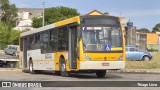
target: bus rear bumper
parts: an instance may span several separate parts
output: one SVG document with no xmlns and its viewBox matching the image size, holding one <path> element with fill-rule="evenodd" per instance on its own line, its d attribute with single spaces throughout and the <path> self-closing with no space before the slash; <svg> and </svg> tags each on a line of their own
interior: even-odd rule
<svg viewBox="0 0 160 90">
<path fill-rule="evenodd" d="M 82 61 L 84 62 L 80 62 L 80 70 L 101 70 L 114 69 L 121 69 L 125 68 L 125 61 Z"/>
</svg>

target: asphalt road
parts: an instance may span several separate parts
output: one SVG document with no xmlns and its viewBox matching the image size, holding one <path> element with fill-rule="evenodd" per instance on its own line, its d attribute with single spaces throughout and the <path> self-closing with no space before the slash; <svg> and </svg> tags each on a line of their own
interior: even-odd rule
<svg viewBox="0 0 160 90">
<path fill-rule="evenodd" d="M 20 71 L 1 71 L 0 74 L 0 81 L 160 81 L 160 75 L 158 74 L 152 74 L 134 73 L 113 73 L 109 72 L 107 73 L 105 78 L 97 78 L 95 74 L 72 74 L 71 77 L 63 77 L 56 75 L 52 73 L 46 72 L 44 72 L 40 74 L 36 74 L 24 73 Z M 77 87 L 79 88 L 73 87 L 53 87 L 55 88 L 54 89 L 59 90 L 76 90 L 74 89 L 83 90 L 107 90 L 136 90 L 159 90 L 160 88 L 146 87 L 136 87 L 132 88 L 126 87 L 117 88 L 109 87 Z M 47 88 L 23 88 L 25 90 L 49 90 L 53 89 L 53 88 L 49 87 Z M 22 90 L 22 88 L 4 88 L 0 88 L 0 90 Z"/>
<path fill-rule="evenodd" d="M 135 73 L 117 73 L 109 72 L 107 73 L 105 78 L 97 78 L 95 74 L 73 74 L 69 77 L 64 77 L 57 75 L 56 75 L 53 73 L 47 72 L 43 72 L 39 74 L 34 74 L 26 73 L 19 71 L 1 71 L 0 74 L 0 81 L 4 81 L 8 80 L 15 81 L 160 81 L 160 75 L 158 74 L 151 74 Z"/>
</svg>

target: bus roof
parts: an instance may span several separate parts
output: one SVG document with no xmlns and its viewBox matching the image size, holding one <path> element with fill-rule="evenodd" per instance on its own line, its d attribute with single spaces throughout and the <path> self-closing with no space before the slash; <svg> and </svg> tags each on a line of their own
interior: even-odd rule
<svg viewBox="0 0 160 90">
<path fill-rule="evenodd" d="M 80 23 L 79 20 L 80 22 L 79 17 L 80 16 L 76 16 L 74 17 L 60 21 L 56 22 L 55 23 L 44 26 L 30 31 L 24 32 L 21 34 L 21 37 L 29 35 L 40 32 L 44 31 L 57 27 L 65 25 L 70 24 L 75 22 Z"/>
<path fill-rule="evenodd" d="M 43 27 L 38 28 L 30 31 L 24 32 L 21 34 L 21 37 L 25 36 L 36 33 L 40 32 L 45 31 L 47 30 L 55 27 L 55 24 L 50 24 L 48 25 L 47 25 Z"/>
</svg>

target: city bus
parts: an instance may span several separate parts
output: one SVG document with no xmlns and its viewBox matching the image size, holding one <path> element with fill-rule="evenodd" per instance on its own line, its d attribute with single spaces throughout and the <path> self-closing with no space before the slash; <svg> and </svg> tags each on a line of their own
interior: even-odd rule
<svg viewBox="0 0 160 90">
<path fill-rule="evenodd" d="M 93 11 L 85 15 L 77 16 L 60 21 L 56 22 L 52 24 L 41 27 L 34 30 L 29 31 L 21 33 L 20 38 L 20 65 L 23 70 L 27 70 L 31 73 L 37 73 L 44 70 L 51 71 L 58 73 L 62 76 L 68 76 L 72 73 L 95 73 L 97 77 L 101 77 L 99 78 L 105 77 L 106 73 L 106 70 L 116 70 L 123 69 L 125 66 L 125 47 L 124 40 L 123 29 L 121 25 L 121 21 L 119 17 L 112 16 L 105 14 L 102 13 L 96 10 L 93 10 Z"/>
</svg>

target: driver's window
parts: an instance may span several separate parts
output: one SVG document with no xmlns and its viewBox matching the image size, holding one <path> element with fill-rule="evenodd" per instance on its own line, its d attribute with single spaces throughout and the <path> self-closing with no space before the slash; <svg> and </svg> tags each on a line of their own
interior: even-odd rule
<svg viewBox="0 0 160 90">
<path fill-rule="evenodd" d="M 130 48 L 129 51 L 135 51 L 135 48 Z"/>
<path fill-rule="evenodd" d="M 136 49 L 135 47 L 135 51 L 138 51 L 137 47 Z"/>
</svg>

